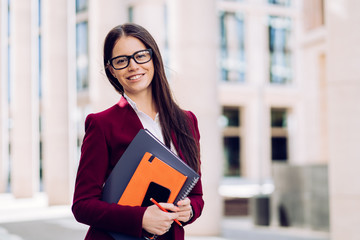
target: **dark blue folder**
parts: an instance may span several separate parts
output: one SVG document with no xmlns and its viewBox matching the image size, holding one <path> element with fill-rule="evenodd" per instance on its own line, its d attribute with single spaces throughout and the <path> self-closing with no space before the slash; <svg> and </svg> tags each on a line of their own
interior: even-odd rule
<svg viewBox="0 0 360 240">
<path fill-rule="evenodd" d="M 187 196 L 199 179 L 199 175 L 152 134 L 147 130 L 141 129 L 130 144 L 110 174 L 104 185 L 103 191 L 102 200 L 109 203 L 117 203 L 127 186 L 138 165 L 146 152 L 152 153 L 155 156 L 187 177 L 187 179 L 175 200 L 174 203 L 176 203 Z M 124 234 L 111 232 L 111 236 L 116 240 L 138 240 L 144 238 L 138 238 Z"/>
</svg>

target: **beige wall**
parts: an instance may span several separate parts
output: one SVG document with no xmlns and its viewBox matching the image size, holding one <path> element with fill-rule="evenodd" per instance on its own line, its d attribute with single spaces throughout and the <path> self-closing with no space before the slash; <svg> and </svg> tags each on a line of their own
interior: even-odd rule
<svg viewBox="0 0 360 240">
<path fill-rule="evenodd" d="M 171 51 L 170 62 L 170 68 L 173 72 L 171 79 L 171 86 L 174 92 L 175 97 L 183 108 L 193 111 L 196 115 L 198 119 L 201 138 L 200 142 L 201 146 L 202 176 L 205 205 L 202 217 L 195 223 L 188 227 L 187 233 L 195 235 L 216 235 L 220 233 L 220 221 L 222 214 L 222 204 L 221 199 L 218 193 L 218 189 L 222 172 L 221 145 L 218 121 L 219 111 L 219 103 L 217 95 L 217 79 L 216 61 L 217 37 L 218 33 L 216 28 L 204 26 L 216 26 L 217 22 L 216 15 L 216 6 L 215 1 L 201 0 L 196 1 L 188 0 L 177 0 L 170 2 L 169 8 L 170 46 Z M 199 12 L 201 12 L 202 18 L 198 17 Z"/>
<path fill-rule="evenodd" d="M 127 9 L 124 1 L 108 0 L 106 4 L 97 0 L 90 0 L 89 3 L 88 17 L 89 31 L 89 91 L 78 95 L 78 103 L 82 102 L 82 106 L 86 114 L 90 112 L 97 112 L 105 109 L 116 103 L 120 97 L 106 78 L 106 76 L 103 65 L 103 45 L 106 34 L 114 27 L 125 22 L 127 19 Z M 83 127 L 81 129 L 83 132 Z"/>
<path fill-rule="evenodd" d="M 48 195 L 49 205 L 71 204 L 76 166 L 76 132 L 75 116 L 76 104 L 75 55 L 75 24 L 74 5 L 69 1 L 55 0 L 43 0 L 43 23 L 42 27 L 43 47 L 43 80 L 42 117 L 43 160 L 44 182 L 45 191 Z"/>
<path fill-rule="evenodd" d="M 8 119 L 9 113 L 8 100 L 7 67 L 7 52 L 8 54 L 7 45 L 7 27 L 6 23 L 7 15 L 7 9 L 5 3 L 2 1 L 0 4 L 0 193 L 5 191 L 7 186 L 9 165 L 8 158 L 9 160 L 8 147 L 9 140 L 8 125 Z"/>
<path fill-rule="evenodd" d="M 39 109 L 38 86 L 38 76 L 35 70 L 37 67 L 38 58 L 36 56 L 38 46 L 36 42 L 37 37 L 34 26 L 37 22 L 37 12 L 31 10 L 37 9 L 33 1 L 14 1 L 11 6 L 12 10 L 11 39 L 11 66 L 10 73 L 12 77 L 12 85 L 17 89 L 12 91 L 12 99 L 10 108 L 12 121 L 13 126 L 10 133 L 11 149 L 11 173 L 12 179 L 11 183 L 14 196 L 19 197 L 32 197 L 35 192 L 39 191 Z"/>
<path fill-rule="evenodd" d="M 360 31 L 353 31 L 357 29 L 360 22 L 360 2 L 356 1 L 346 0 L 342 1 L 328 0 L 326 14 L 328 41 L 327 81 L 328 89 L 328 104 L 329 108 L 328 112 L 329 130 L 329 153 L 330 159 L 329 164 L 330 188 L 331 236 L 333 240 L 347 239 L 352 240 L 358 239 L 360 234 L 360 218 L 358 217 L 360 213 L 360 186 L 359 188 L 360 176 L 358 170 L 360 167 L 360 153 L 359 149 L 360 143 L 360 129 L 359 125 L 360 119 L 360 70 L 359 66 L 360 62 Z"/>
</svg>

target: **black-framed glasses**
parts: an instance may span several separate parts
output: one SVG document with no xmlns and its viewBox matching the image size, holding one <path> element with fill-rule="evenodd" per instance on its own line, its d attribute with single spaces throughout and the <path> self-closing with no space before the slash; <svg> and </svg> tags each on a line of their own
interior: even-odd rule
<svg viewBox="0 0 360 240">
<path fill-rule="evenodd" d="M 149 62 L 152 58 L 152 49 L 147 49 L 143 50 L 140 50 L 129 56 L 125 55 L 117 56 L 109 60 L 108 63 L 109 64 L 115 69 L 118 70 L 126 68 L 129 64 L 131 59 L 135 59 L 133 60 L 138 64 L 143 64 Z"/>
</svg>

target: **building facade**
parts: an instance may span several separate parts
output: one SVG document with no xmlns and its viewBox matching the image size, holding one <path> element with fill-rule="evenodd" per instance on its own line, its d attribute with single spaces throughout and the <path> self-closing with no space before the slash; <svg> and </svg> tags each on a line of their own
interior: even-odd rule
<svg viewBox="0 0 360 240">
<path fill-rule="evenodd" d="M 89 113 L 103 110 L 117 103 L 120 97 L 106 79 L 102 63 L 102 45 L 107 32 L 117 25 L 127 22 L 135 22 L 142 25 L 152 33 L 160 47 L 175 94 L 181 106 L 194 112 L 198 117 L 202 139 L 202 155 L 204 167 L 203 186 L 208 209 L 196 225 L 189 227 L 188 233 L 196 234 L 219 235 L 222 210 L 222 203 L 217 191 L 221 174 L 218 170 L 221 165 L 220 131 L 216 131 L 219 106 L 218 99 L 213 97 L 216 90 L 216 29 L 211 29 L 195 35 L 193 27 L 201 28 L 205 22 L 187 22 L 191 5 L 191 19 L 195 19 L 198 12 L 203 11 L 202 6 L 208 5 L 203 21 L 216 25 L 216 3 L 209 4 L 205 1 L 197 1 L 196 5 L 187 1 L 123 1 L 111 0 L 104 4 L 94 0 L 63 1 L 35 0 L 30 1 L 4 0 L 1 3 L 1 67 L 1 156 L 0 161 L 1 181 L 0 192 L 10 194 L 16 198 L 31 198 L 40 192 L 45 192 L 49 205 L 67 204 L 71 203 L 81 144 L 84 134 L 84 120 Z M 188 88 L 194 86 L 186 92 L 206 101 L 194 106 L 185 93 L 176 89 Z M 197 62 L 196 57 L 207 55 L 195 71 L 182 71 Z M 210 91 L 197 92 L 198 87 L 207 84 L 211 86 Z M 187 53 L 183 50 L 184 46 L 192 46 L 193 50 Z M 213 131 L 204 131 L 204 127 L 214 129 Z M 176 26 L 177 31 L 173 31 L 171 26 Z M 212 71 L 206 70 L 209 66 Z"/>
<path fill-rule="evenodd" d="M 249 198 L 259 195 L 272 196 L 271 211 L 271 225 L 283 225 L 278 207 L 283 203 L 290 205 L 302 198 L 303 215 L 290 210 L 287 214 L 295 219 L 290 225 L 313 229 L 312 221 L 317 218 L 310 214 L 315 209 L 322 209 L 322 218 L 332 223 L 319 229 L 332 232 L 333 239 L 345 239 L 341 234 L 345 228 L 350 240 L 357 232 L 355 214 L 349 214 L 356 206 L 356 201 L 360 195 L 345 175 L 348 169 L 353 180 L 359 179 L 352 168 L 357 155 L 356 144 L 359 140 L 356 122 L 360 115 L 356 104 L 358 84 L 356 64 L 339 64 L 337 60 L 358 62 L 356 42 L 360 35 L 352 31 L 350 45 L 345 44 L 348 35 L 357 25 L 360 5 L 351 0 L 341 2 L 333 0 L 237 0 L 208 1 L 172 0 L 107 0 L 106 4 L 96 0 L 1 0 L 0 13 L 0 193 L 8 193 L 17 198 L 30 198 L 40 191 L 46 193 L 49 205 L 70 204 L 84 130 L 84 120 L 89 113 L 100 111 L 116 103 L 119 97 L 106 79 L 102 63 L 102 46 L 105 35 L 112 27 L 125 22 L 134 22 L 142 25 L 152 33 L 160 47 L 174 96 L 183 108 L 192 110 L 198 116 L 201 136 L 203 180 L 206 204 L 203 217 L 188 230 L 190 234 L 218 235 L 220 231 L 220 220 L 223 214 L 224 199 Z M 297 174 L 299 180 L 286 186 L 282 184 L 295 176 L 288 172 Z M 312 182 L 303 181 L 304 176 L 321 176 Z M 297 186 L 295 194 L 288 191 L 289 187 Z M 350 207 L 343 213 L 340 209 L 348 203 Z M 290 196 L 293 200 L 283 202 L 284 196 Z M 310 203 L 321 201 L 321 207 Z M 340 164 L 345 156 L 348 164 Z M 345 227 L 337 215 L 347 223 Z M 340 50 L 347 45 L 345 52 Z"/>
</svg>

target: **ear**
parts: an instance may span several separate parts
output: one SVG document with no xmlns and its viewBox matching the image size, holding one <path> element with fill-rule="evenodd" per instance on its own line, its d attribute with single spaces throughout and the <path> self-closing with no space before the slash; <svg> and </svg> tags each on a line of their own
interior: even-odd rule
<svg viewBox="0 0 360 240">
<path fill-rule="evenodd" d="M 108 64 L 108 68 L 110 72 L 113 76 L 113 77 L 117 79 L 115 73 L 115 71 L 110 64 L 109 66 Z"/>
</svg>

